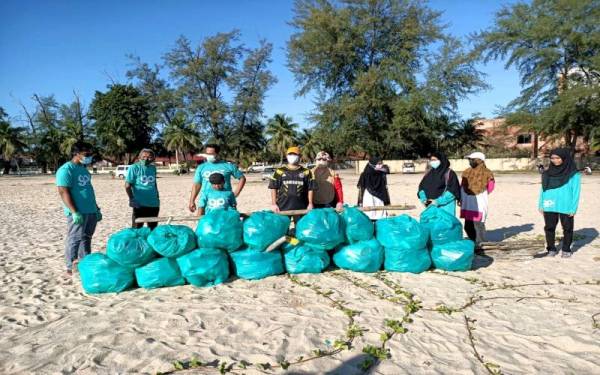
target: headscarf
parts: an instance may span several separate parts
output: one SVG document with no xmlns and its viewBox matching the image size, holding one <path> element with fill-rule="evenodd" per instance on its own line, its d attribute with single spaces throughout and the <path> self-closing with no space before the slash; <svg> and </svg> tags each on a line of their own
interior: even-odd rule
<svg viewBox="0 0 600 375">
<path fill-rule="evenodd" d="M 419 185 L 419 191 L 424 191 L 427 199 L 438 199 L 445 191 L 449 191 L 458 200 L 460 200 L 460 186 L 454 173 L 450 168 L 450 163 L 446 155 L 440 152 L 435 152 L 430 155 L 437 158 L 440 162 L 440 166 L 437 168 L 431 168 L 424 176 Z"/>
<path fill-rule="evenodd" d="M 381 159 L 377 157 L 372 157 L 369 161 L 359 179 L 357 187 L 366 189 L 369 193 L 383 201 L 385 205 L 390 205 L 390 200 L 387 188 L 387 181 L 386 174 L 389 173 L 385 170 L 376 169 L 376 165 L 381 162 Z"/>
<path fill-rule="evenodd" d="M 462 187 L 467 194 L 472 195 L 477 195 L 487 190 L 487 185 L 490 180 L 494 179 L 493 173 L 488 169 L 484 161 L 480 159 L 474 159 L 478 161 L 476 167 L 471 167 L 465 170 L 462 175 Z"/>
<path fill-rule="evenodd" d="M 558 155 L 563 161 L 561 165 L 557 166 L 551 163 L 548 169 L 543 172 L 542 177 L 542 188 L 544 191 L 560 187 L 566 184 L 574 174 L 578 172 L 577 168 L 569 149 L 565 148 L 559 148 L 552 151 L 550 155 Z"/>
</svg>

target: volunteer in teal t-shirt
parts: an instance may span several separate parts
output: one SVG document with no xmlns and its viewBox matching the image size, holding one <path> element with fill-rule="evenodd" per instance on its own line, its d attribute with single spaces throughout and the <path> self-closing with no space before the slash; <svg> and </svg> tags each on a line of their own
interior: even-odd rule
<svg viewBox="0 0 600 375">
<path fill-rule="evenodd" d="M 236 209 L 236 201 L 233 192 L 224 190 L 224 176 L 220 173 L 214 173 L 210 175 L 209 179 L 212 189 L 208 190 L 201 194 L 198 204 L 198 210 L 200 215 L 203 215 L 217 209 Z"/>
<path fill-rule="evenodd" d="M 209 144 L 205 146 L 205 152 L 206 162 L 197 167 L 195 172 L 192 189 L 189 202 L 189 209 L 192 213 L 196 212 L 197 207 L 196 203 L 196 199 L 199 193 L 204 193 L 212 189 L 209 179 L 210 175 L 214 173 L 219 173 L 223 175 L 224 181 L 223 190 L 229 191 L 233 191 L 234 198 L 238 196 L 242 190 L 246 181 L 245 177 L 235 164 L 228 162 L 219 159 L 220 146 L 215 144 Z M 231 180 L 231 176 L 239 181 L 235 190 L 232 189 Z"/>
<path fill-rule="evenodd" d="M 86 167 L 93 161 L 91 145 L 83 142 L 77 142 L 72 148 L 72 159 L 61 166 L 56 173 L 56 185 L 64 207 L 64 211 L 67 218 L 67 235 L 65 251 L 67 274 L 71 275 L 76 266 L 77 262 L 91 252 L 91 242 L 97 223 L 102 220 L 102 213 L 97 205 L 93 187 L 91 183 L 91 176 Z"/>
<path fill-rule="evenodd" d="M 542 186 L 539 199 L 538 206 L 539 211 L 544 215 L 545 227 L 544 226 L 547 248 L 547 256 L 556 256 L 558 253 L 555 242 L 555 233 L 559 220 L 563 229 L 562 254 L 562 258 L 568 258 L 572 255 L 571 246 L 573 238 L 574 222 L 574 217 L 577 212 L 580 194 L 581 180 L 581 175 L 578 170 L 569 149 L 563 148 L 552 150 L 550 158 L 551 163 L 548 169 L 543 172 L 542 177 Z"/>
<path fill-rule="evenodd" d="M 159 213 L 159 194 L 157 186 L 157 181 L 156 168 L 153 164 L 155 159 L 155 153 L 150 149 L 143 149 L 139 154 L 137 162 L 129 167 L 127 174 L 125 187 L 129 200 L 129 206 L 133 208 L 132 219 L 132 227 L 137 228 L 141 228 L 144 223 L 135 223 L 136 218 L 151 217 L 157 217 Z M 149 229 L 154 229 L 157 225 L 156 221 L 148 224 Z"/>
</svg>

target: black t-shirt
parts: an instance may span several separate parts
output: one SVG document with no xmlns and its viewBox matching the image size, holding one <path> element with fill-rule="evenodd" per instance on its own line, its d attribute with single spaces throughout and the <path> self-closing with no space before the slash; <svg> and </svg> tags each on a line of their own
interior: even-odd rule
<svg viewBox="0 0 600 375">
<path fill-rule="evenodd" d="M 273 189 L 277 190 L 277 199 L 276 203 L 280 210 L 284 211 L 289 210 L 305 209 L 308 205 L 308 190 L 315 190 L 316 186 L 311 171 L 301 166 L 296 169 L 290 169 L 286 166 L 276 169 L 271 179 L 269 185 L 269 189 Z"/>
</svg>

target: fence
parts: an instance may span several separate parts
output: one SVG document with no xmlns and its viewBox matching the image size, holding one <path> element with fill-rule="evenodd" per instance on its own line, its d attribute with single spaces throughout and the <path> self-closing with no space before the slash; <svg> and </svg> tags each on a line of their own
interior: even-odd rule
<svg viewBox="0 0 600 375">
<path fill-rule="evenodd" d="M 494 171 L 506 171 L 533 170 L 539 162 L 538 160 L 527 158 L 494 158 L 485 160 L 488 168 Z M 415 167 L 415 172 L 425 172 L 428 163 L 427 159 L 421 159 L 416 161 L 410 160 L 385 160 L 384 162 L 390 169 L 390 173 L 402 173 L 404 163 L 413 163 Z M 451 166 L 453 170 L 459 172 L 463 171 L 469 167 L 468 159 L 450 159 Z M 356 163 L 355 170 L 357 174 L 363 171 L 368 161 L 362 160 Z"/>
</svg>

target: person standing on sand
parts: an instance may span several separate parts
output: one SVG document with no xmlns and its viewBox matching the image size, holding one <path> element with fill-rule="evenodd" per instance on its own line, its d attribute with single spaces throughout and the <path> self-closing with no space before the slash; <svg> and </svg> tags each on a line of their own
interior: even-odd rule
<svg viewBox="0 0 600 375">
<path fill-rule="evenodd" d="M 316 189 L 314 193 L 314 206 L 317 208 L 334 207 L 338 210 L 343 209 L 343 189 L 340 177 L 328 166 L 332 159 L 326 151 L 319 151 L 316 156 L 316 167 L 311 170 L 316 184 Z"/>
<path fill-rule="evenodd" d="M 314 206 L 314 192 L 316 185 L 310 170 L 304 167 L 299 164 L 301 152 L 299 147 L 289 147 L 286 154 L 287 165 L 277 168 L 271 177 L 268 188 L 271 190 L 271 207 L 274 212 L 293 210 L 311 210 Z M 301 216 L 293 216 L 293 220 L 296 225 Z"/>
<path fill-rule="evenodd" d="M 468 237 L 475 242 L 475 250 L 481 254 L 481 244 L 486 240 L 486 233 L 485 222 L 487 218 L 488 210 L 488 195 L 495 189 L 495 181 L 493 173 L 489 170 L 485 164 L 485 155 L 480 152 L 474 152 L 466 157 L 469 161 L 470 167 L 463 172 L 461 184 L 460 217 L 465 219 L 464 229 Z"/>
<path fill-rule="evenodd" d="M 65 244 L 65 255 L 67 274 L 71 276 L 73 269 L 77 270 L 77 262 L 91 253 L 91 242 L 97 223 L 103 219 L 100 209 L 97 205 L 95 194 L 91 181 L 92 177 L 86 166 L 92 163 L 93 158 L 91 145 L 84 142 L 77 142 L 72 147 L 71 151 L 72 159 L 61 166 L 56 173 L 56 185 L 64 207 L 64 212 L 67 218 L 67 234 Z"/>
<path fill-rule="evenodd" d="M 551 164 L 542 174 L 542 185 L 538 205 L 539 211 L 544 215 L 545 227 L 544 227 L 547 246 L 547 256 L 556 256 L 558 253 L 555 243 L 555 232 L 559 219 L 563 230 L 562 253 L 563 259 L 572 256 L 571 246 L 573 238 L 574 221 L 574 217 L 577 211 L 580 196 L 581 182 L 581 173 L 579 173 L 569 149 L 563 148 L 552 150 L 550 158 Z"/>
<path fill-rule="evenodd" d="M 129 199 L 129 206 L 133 209 L 132 216 L 132 228 L 143 228 L 143 223 L 135 223 L 136 218 L 151 217 L 157 217 L 159 213 L 160 207 L 159 194 L 157 186 L 157 179 L 156 168 L 153 164 L 155 159 L 155 153 L 150 149 L 143 149 L 139 154 L 137 162 L 129 167 L 125 182 L 125 189 Z M 148 227 L 152 230 L 159 224 L 155 222 L 153 223 L 147 223 Z"/>
<path fill-rule="evenodd" d="M 197 209 L 196 199 L 199 193 L 202 194 L 212 189 L 212 185 L 209 180 L 210 176 L 214 173 L 221 173 L 224 177 L 224 181 L 223 190 L 232 192 L 231 177 L 239 180 L 233 195 L 237 198 L 245 186 L 246 178 L 236 165 L 230 162 L 224 161 L 219 158 L 220 146 L 216 144 L 206 144 L 205 151 L 206 162 L 197 167 L 194 177 L 192 189 L 188 205 L 190 212 L 194 213 Z"/>
<path fill-rule="evenodd" d="M 364 169 L 359 178 L 357 186 L 359 190 L 358 199 L 358 205 L 367 207 L 374 206 L 387 206 L 391 204 L 387 184 L 387 176 L 390 172 L 388 167 L 382 163 L 381 157 L 372 157 Z M 387 211 L 371 211 L 364 213 L 372 220 L 377 220 L 388 216 Z"/>
<path fill-rule="evenodd" d="M 438 207 L 454 216 L 455 216 L 455 209 L 457 202 L 460 202 L 461 196 L 461 190 L 457 175 L 450 167 L 450 163 L 446 155 L 440 152 L 435 152 L 431 154 L 429 164 L 431 168 L 425 174 L 419 185 L 418 197 L 423 204 L 427 207 L 431 205 Z"/>
</svg>

